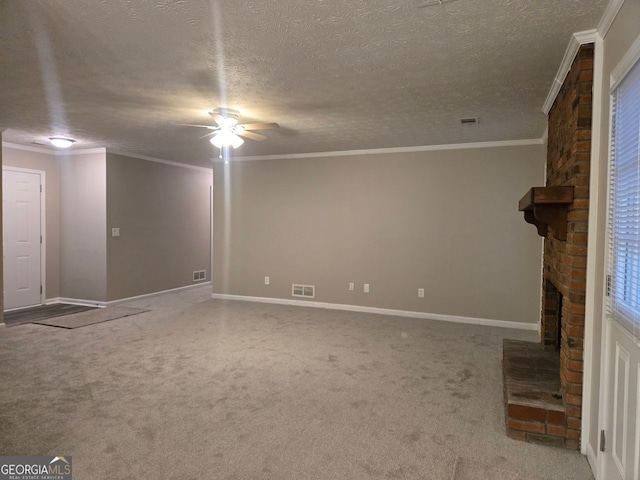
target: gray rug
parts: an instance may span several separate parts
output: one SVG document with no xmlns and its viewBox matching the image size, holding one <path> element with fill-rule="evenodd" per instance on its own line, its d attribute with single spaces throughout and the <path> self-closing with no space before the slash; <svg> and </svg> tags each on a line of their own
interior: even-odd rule
<svg viewBox="0 0 640 480">
<path fill-rule="evenodd" d="M 31 323 L 65 315 L 69 315 L 95 309 L 96 307 L 60 303 L 62 304 L 43 305 L 4 313 L 4 324 L 8 327 Z"/>
<path fill-rule="evenodd" d="M 31 323 L 67 329 L 74 329 L 95 324 L 140 314 L 149 311 L 143 309 L 120 306 L 109 306 L 111 307 L 95 309 L 79 313 L 52 318 Z"/>
<path fill-rule="evenodd" d="M 499 467 L 492 466 L 476 461 L 461 457 L 456 460 L 454 475 L 452 480 L 548 480 L 545 478 L 532 476 L 510 469 L 503 469 Z"/>
</svg>

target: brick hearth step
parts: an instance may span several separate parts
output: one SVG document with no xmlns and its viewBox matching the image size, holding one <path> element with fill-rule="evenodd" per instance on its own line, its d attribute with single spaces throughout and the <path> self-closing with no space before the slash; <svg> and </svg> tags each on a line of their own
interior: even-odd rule
<svg viewBox="0 0 640 480">
<path fill-rule="evenodd" d="M 560 360 L 557 350 L 553 347 L 546 347 L 539 343 L 505 339 L 503 343 L 503 367 L 506 425 L 507 435 L 512 438 L 535 443 L 576 449 L 578 440 L 566 439 L 566 408 L 560 392 Z"/>
</svg>

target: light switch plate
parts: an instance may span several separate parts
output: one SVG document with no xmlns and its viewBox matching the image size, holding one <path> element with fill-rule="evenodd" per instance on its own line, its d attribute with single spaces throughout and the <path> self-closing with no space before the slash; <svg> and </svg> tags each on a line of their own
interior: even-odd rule
<svg viewBox="0 0 640 480">
<path fill-rule="evenodd" d="M 112 228 L 112 237 L 119 237 L 120 235 L 120 228 Z"/>
</svg>

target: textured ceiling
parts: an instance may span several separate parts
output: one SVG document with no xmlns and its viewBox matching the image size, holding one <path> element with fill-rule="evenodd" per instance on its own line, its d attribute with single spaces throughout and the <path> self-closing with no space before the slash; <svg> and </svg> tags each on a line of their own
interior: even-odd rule
<svg viewBox="0 0 640 480">
<path fill-rule="evenodd" d="M 541 138 L 547 122 L 541 109 L 572 33 L 597 27 L 607 0 L 458 0 L 423 8 L 421 0 L 0 0 L 0 127 L 5 141 L 29 145 L 57 134 L 77 139 L 73 148 L 97 147 L 206 166 L 216 152 L 208 141 L 198 138 L 208 131 L 177 124 L 212 122 L 206 111 L 223 105 L 241 111 L 241 122 L 278 122 L 282 128 L 263 132 L 269 137 L 263 142 L 247 140 L 235 155 L 248 156 Z M 460 117 L 479 116 L 480 124 L 462 127 Z"/>
</svg>

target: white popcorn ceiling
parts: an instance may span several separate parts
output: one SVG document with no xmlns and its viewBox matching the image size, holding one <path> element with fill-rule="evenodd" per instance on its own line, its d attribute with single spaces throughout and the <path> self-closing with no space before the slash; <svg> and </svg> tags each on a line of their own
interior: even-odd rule
<svg viewBox="0 0 640 480">
<path fill-rule="evenodd" d="M 607 0 L 457 0 L 421 8 L 423 0 L 62 0 L 1 1 L 0 6 L 0 125 L 4 141 L 30 145 L 57 134 L 78 140 L 73 149 L 98 147 L 198 165 L 209 165 L 217 150 L 205 139 L 199 139 L 207 130 L 176 125 L 182 123 L 212 123 L 207 111 L 223 105 L 241 111 L 241 122 L 279 122 L 281 129 L 262 131 L 269 138 L 262 142 L 248 141 L 234 153 L 240 156 L 285 154 L 541 138 L 547 122 L 542 107 L 572 33 L 597 27 Z M 460 126 L 459 118 L 478 115 L 480 122 L 477 126 Z"/>
</svg>

